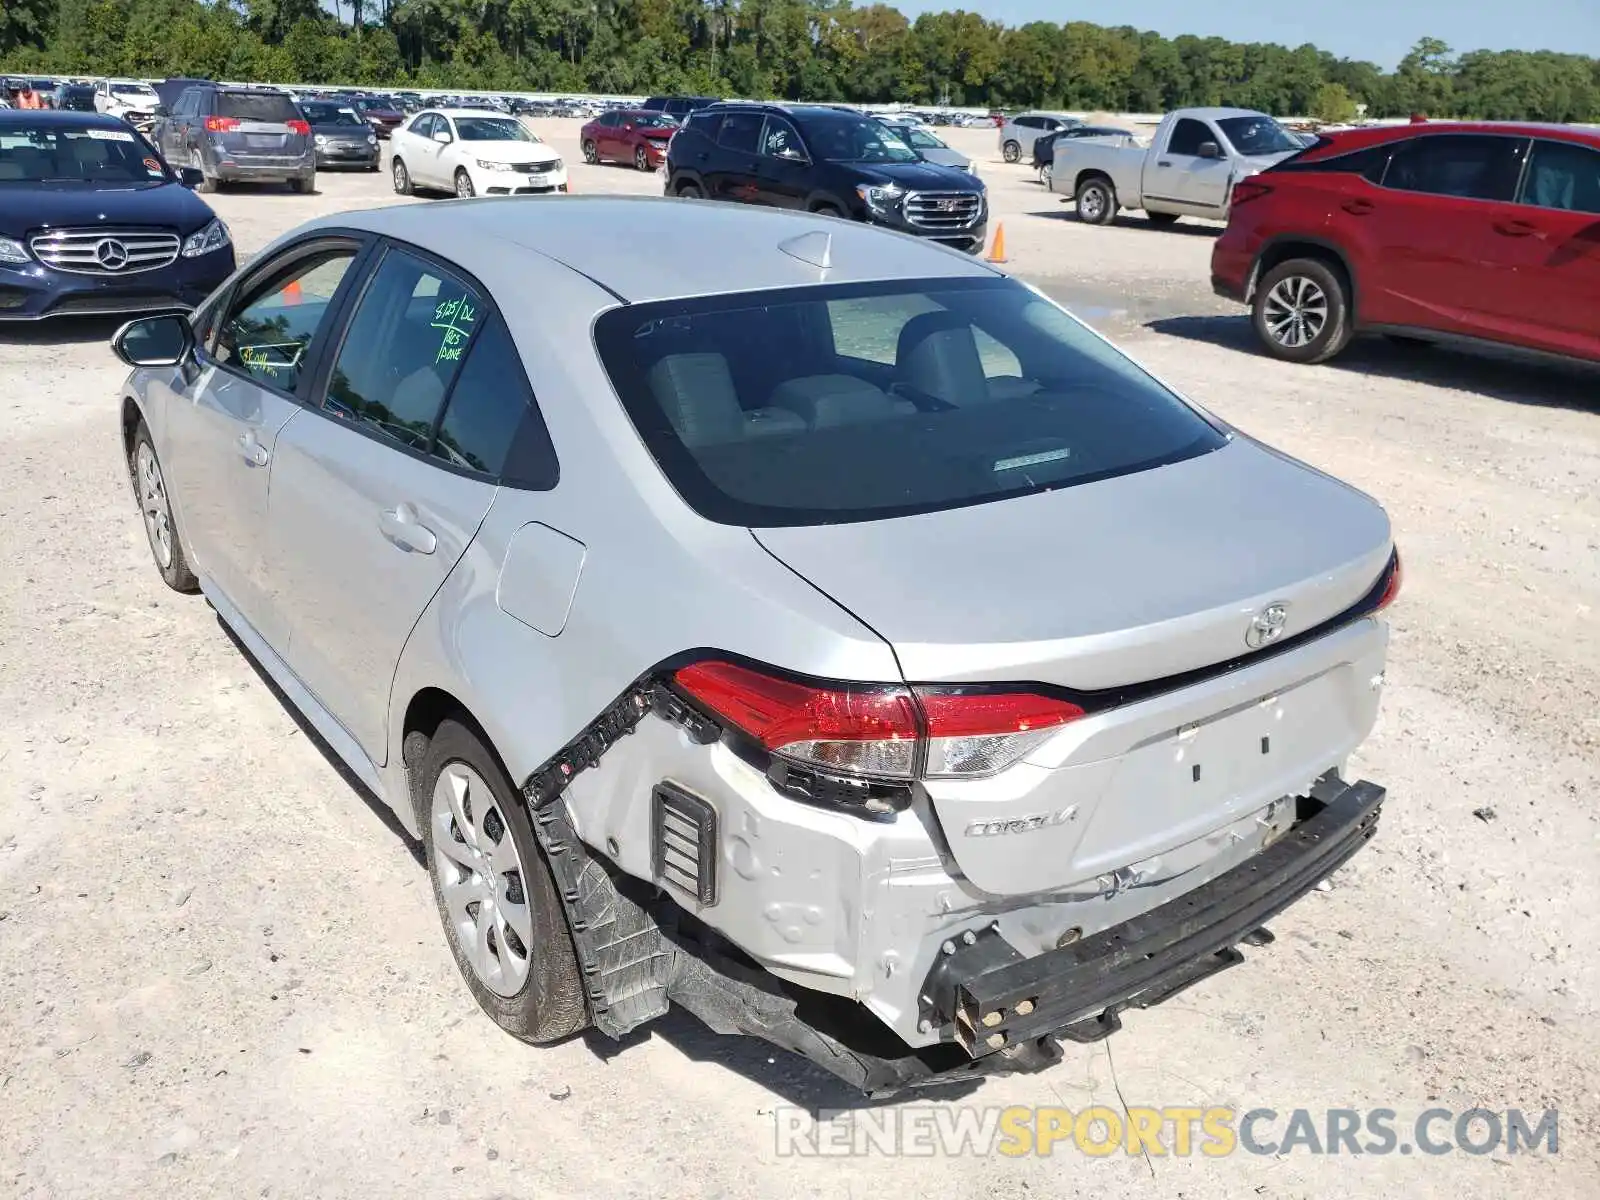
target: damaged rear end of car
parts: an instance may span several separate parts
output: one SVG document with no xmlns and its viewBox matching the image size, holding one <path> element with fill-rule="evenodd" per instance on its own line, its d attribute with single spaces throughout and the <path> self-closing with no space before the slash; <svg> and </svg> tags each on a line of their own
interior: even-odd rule
<svg viewBox="0 0 1600 1200">
<path fill-rule="evenodd" d="M 836 285 L 615 307 L 597 320 L 598 355 L 638 435 L 694 520 L 748 531 L 737 552 L 882 642 L 895 669 L 876 678 L 838 678 L 797 669 L 819 658 L 814 641 L 783 653 L 700 637 L 651 665 L 593 722 L 524 781 L 524 794 L 568 915 L 594 1024 L 618 1037 L 678 1003 L 719 1032 L 754 1035 L 798 1052 L 870 1093 L 976 1073 L 1040 1069 L 1059 1058 L 1058 1039 L 1093 1040 L 1117 1030 L 1121 1010 L 1152 1005 L 1243 959 L 1238 946 L 1270 941 L 1264 925 L 1347 861 L 1374 835 L 1384 789 L 1347 776 L 1347 761 L 1375 723 L 1400 563 L 1383 510 L 1366 495 L 1248 439 L 1188 405 L 1042 296 L 1009 280 L 965 278 Z M 746 602 L 728 558 L 711 605 Z"/>
</svg>

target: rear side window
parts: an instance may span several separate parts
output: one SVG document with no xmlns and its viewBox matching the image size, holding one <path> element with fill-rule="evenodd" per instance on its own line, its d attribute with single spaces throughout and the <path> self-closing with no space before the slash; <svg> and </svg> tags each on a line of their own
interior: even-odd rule
<svg viewBox="0 0 1600 1200">
<path fill-rule="evenodd" d="M 402 251 L 388 251 L 359 301 L 333 369 L 322 406 L 331 416 L 357 423 L 413 449 L 426 451 L 446 392 L 478 330 L 482 301 L 476 292 L 436 266 Z"/>
<path fill-rule="evenodd" d="M 1550 209 L 1600 215 L 1600 151 L 1573 143 L 1539 139 L 1534 144 L 1521 198 L 1523 203 Z"/>
<path fill-rule="evenodd" d="M 299 115 L 293 103 L 286 95 L 269 93 L 223 92 L 218 95 L 217 108 L 218 115 L 236 118 L 241 120 L 280 123 L 298 119 Z"/>
<path fill-rule="evenodd" d="M 555 453 L 512 338 L 498 313 L 487 322 L 472 347 L 451 390 L 431 453 L 454 467 L 493 476 L 512 486 L 542 491 L 554 487 L 559 475 Z"/>
<path fill-rule="evenodd" d="M 1374 184 L 1381 183 L 1393 149 L 1393 143 L 1385 143 L 1345 153 L 1308 161 L 1302 156 L 1297 156 L 1268 168 L 1268 173 L 1323 173 L 1359 175 Z M 1332 140 L 1324 138 L 1308 150 L 1307 154 L 1323 149 Z"/>
<path fill-rule="evenodd" d="M 702 111 L 691 114 L 687 122 L 686 129 L 702 135 L 714 141 L 718 137 L 722 121 L 722 114 L 718 112 L 709 112 Z"/>
<path fill-rule="evenodd" d="M 1196 119 L 1186 118 L 1178 121 L 1169 140 L 1167 153 L 1199 157 L 1201 145 L 1206 142 L 1216 142 L 1216 137 L 1208 125 Z"/>
<path fill-rule="evenodd" d="M 735 112 L 724 115 L 718 139 L 719 145 L 729 150 L 754 154 L 757 150 L 764 121 L 762 113 Z"/>
<path fill-rule="evenodd" d="M 1525 139 L 1475 134 L 1443 134 L 1413 138 L 1396 146 L 1383 180 L 1384 186 L 1400 190 L 1469 199 L 1510 201 L 1515 193 Z"/>
<path fill-rule="evenodd" d="M 1008 278 L 840 285 L 619 307 L 598 318 L 595 337 L 604 366 L 640 435 L 686 503 L 711 521 L 759 527 L 855 522 L 975 504 L 1127 474 L 1204 454 L 1225 444 L 1224 434 L 1101 339 L 1030 289 Z"/>
</svg>

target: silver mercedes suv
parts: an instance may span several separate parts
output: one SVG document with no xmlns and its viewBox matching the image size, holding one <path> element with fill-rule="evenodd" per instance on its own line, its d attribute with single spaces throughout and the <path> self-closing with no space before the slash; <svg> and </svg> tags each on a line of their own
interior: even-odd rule
<svg viewBox="0 0 1600 1200">
<path fill-rule="evenodd" d="M 114 342 L 130 366 L 120 426 L 155 565 L 171 588 L 199 591 L 339 757 L 422 839 L 447 940 L 468 986 L 487 1014 L 520 1039 L 548 1042 L 590 1025 L 617 1037 L 679 1003 L 718 1031 L 768 1038 L 874 1093 L 973 1072 L 1038 1070 L 1060 1055 L 1058 1040 L 1105 1037 L 1126 1008 L 1155 1004 L 1271 940 L 1263 923 L 1315 886 L 1372 837 L 1384 790 L 1342 774 L 1375 719 L 1399 565 L 1385 512 L 1369 497 L 1244 435 L 1180 397 L 1040 293 L 963 255 L 879 229 L 806 215 L 681 201 L 589 197 L 396 207 L 318 219 L 269 246 L 192 316 L 133 321 Z M 654 248 L 641 256 L 609 236 L 622 223 Z"/>
</svg>

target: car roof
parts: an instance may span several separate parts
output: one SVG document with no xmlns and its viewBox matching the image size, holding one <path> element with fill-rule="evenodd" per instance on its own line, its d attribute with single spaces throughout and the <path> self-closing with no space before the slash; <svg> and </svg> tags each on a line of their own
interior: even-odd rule
<svg viewBox="0 0 1600 1200">
<path fill-rule="evenodd" d="M 503 276 L 517 252 L 541 256 L 572 269 L 628 303 L 832 283 L 960 277 L 997 277 L 999 273 L 973 258 L 917 238 L 834 218 L 783 210 L 656 197 L 595 195 L 539 198 L 487 198 L 389 207 L 330 215 L 312 223 L 312 227 L 354 227 L 412 243 L 477 274 Z M 831 234 L 830 267 L 823 271 L 783 250 L 780 244 L 814 231 Z"/>
<path fill-rule="evenodd" d="M 1554 123 L 1469 121 L 1440 121 L 1428 120 L 1423 122 L 1366 126 L 1340 130 L 1331 130 L 1322 135 L 1342 150 L 1347 151 L 1422 135 L 1451 134 L 1489 134 L 1502 136 L 1551 138 L 1600 147 L 1600 129 Z M 1325 150 L 1314 146 L 1318 161 L 1332 146 Z"/>
<path fill-rule="evenodd" d="M 486 116 L 512 120 L 511 115 L 494 108 L 482 107 L 436 106 L 420 109 L 418 115 L 429 113 L 451 117 L 460 117 L 481 118 Z"/>
<path fill-rule="evenodd" d="M 50 128 L 95 128 L 127 131 L 128 125 L 120 118 L 99 113 L 55 109 L 21 110 L 0 108 L 0 124 L 8 126 L 26 126 Z"/>
</svg>

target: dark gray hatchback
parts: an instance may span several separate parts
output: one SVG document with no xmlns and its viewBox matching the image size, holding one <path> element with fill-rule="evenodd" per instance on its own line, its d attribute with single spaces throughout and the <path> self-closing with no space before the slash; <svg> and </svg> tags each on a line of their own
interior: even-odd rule
<svg viewBox="0 0 1600 1200">
<path fill-rule="evenodd" d="M 197 168 L 204 178 L 201 191 L 214 191 L 220 185 L 235 182 L 287 182 L 294 191 L 308 193 L 314 190 L 316 155 L 310 127 L 287 93 L 272 90 L 223 87 L 215 84 L 197 84 L 182 91 L 170 110 L 159 118 L 151 135 L 169 164 Z"/>
</svg>

